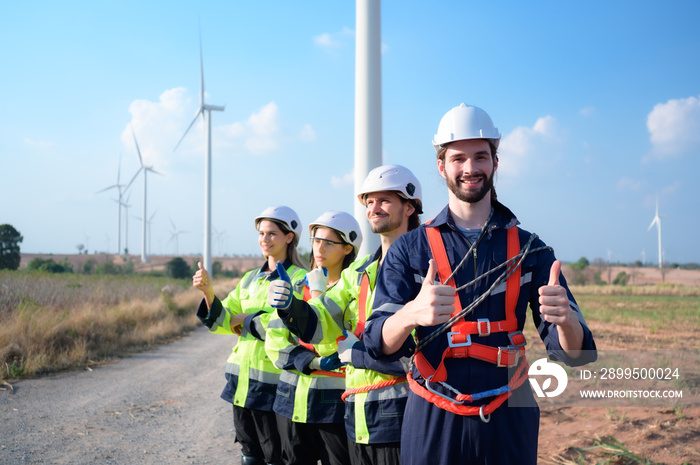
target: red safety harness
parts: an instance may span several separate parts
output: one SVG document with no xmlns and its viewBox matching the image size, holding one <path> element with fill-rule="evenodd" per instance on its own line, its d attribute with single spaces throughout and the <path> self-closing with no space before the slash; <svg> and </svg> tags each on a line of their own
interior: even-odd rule
<svg viewBox="0 0 700 465">
<path fill-rule="evenodd" d="M 491 321 L 487 319 L 479 319 L 475 321 L 460 320 L 454 323 L 448 333 L 448 347 L 443 353 L 439 366 L 435 369 L 420 351 L 415 352 L 414 362 L 419 374 L 425 381 L 425 386 L 420 385 L 410 373 L 408 377 L 409 386 L 414 393 L 443 409 L 459 415 L 480 415 L 483 421 L 488 421 L 487 416 L 501 405 L 527 378 L 528 364 L 525 355 L 525 337 L 518 329 L 516 310 L 520 289 L 521 271 L 519 266 L 506 281 L 506 319 L 501 321 Z M 445 383 L 447 376 L 444 362 L 446 358 L 467 358 L 470 357 L 489 362 L 501 367 L 517 367 L 507 386 L 475 394 L 463 394 Z M 438 227 L 425 227 L 426 232 L 432 255 L 436 261 L 440 283 L 453 274 L 442 237 Z M 499 332 L 508 333 L 511 345 L 504 347 L 494 347 L 473 341 L 472 336 L 480 337 Z M 507 230 L 507 249 L 508 259 L 515 257 L 521 251 L 517 227 L 513 226 Z M 440 383 L 455 394 L 454 398 L 431 389 L 430 383 Z M 493 401 L 481 406 L 464 405 L 486 397 L 494 397 Z M 462 306 L 458 295 L 456 295 L 452 317 L 462 311 Z M 457 288 L 453 276 L 447 284 Z"/>
<path fill-rule="evenodd" d="M 367 309 L 368 299 L 370 292 L 370 285 L 367 273 L 363 273 L 360 285 L 360 291 L 358 297 L 358 319 L 354 333 L 357 338 L 363 340 L 364 331 L 367 315 Z M 344 402 L 348 395 L 366 392 L 401 383 L 406 382 L 406 377 L 400 377 L 388 380 L 377 383 L 347 390 L 342 394 L 341 398 Z M 337 339 L 340 340 L 344 339 L 344 336 Z"/>
</svg>

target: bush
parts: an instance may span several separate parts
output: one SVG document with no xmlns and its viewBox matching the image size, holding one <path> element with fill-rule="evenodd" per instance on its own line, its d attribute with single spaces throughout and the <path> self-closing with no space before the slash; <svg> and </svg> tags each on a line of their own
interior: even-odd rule
<svg viewBox="0 0 700 465">
<path fill-rule="evenodd" d="M 55 260 L 51 258 L 47 259 L 37 258 L 32 259 L 27 267 L 28 270 L 39 271 L 53 273 L 73 273 L 73 268 L 71 264 L 70 264 L 65 257 L 60 263 L 55 262 Z"/>
<path fill-rule="evenodd" d="M 630 275 L 623 271 L 619 273 L 618 274 L 613 281 L 612 284 L 617 285 L 626 286 L 630 278 Z"/>
<path fill-rule="evenodd" d="M 185 260 L 180 257 L 175 257 L 166 263 L 166 274 L 171 277 L 177 279 L 182 279 L 189 278 L 192 276 L 190 268 L 185 261 Z"/>
<path fill-rule="evenodd" d="M 122 270 L 120 266 L 116 265 L 110 261 L 106 261 L 97 265 L 96 272 L 97 274 L 106 275 L 117 275 L 122 274 Z"/>
</svg>

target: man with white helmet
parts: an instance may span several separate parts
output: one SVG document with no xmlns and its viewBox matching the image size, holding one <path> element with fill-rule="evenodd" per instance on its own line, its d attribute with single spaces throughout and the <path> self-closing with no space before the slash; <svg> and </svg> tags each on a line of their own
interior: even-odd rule
<svg viewBox="0 0 700 465">
<path fill-rule="evenodd" d="M 304 302 L 289 293 L 287 284 L 281 281 L 274 282 L 270 288 L 269 303 L 278 308 L 278 313 L 288 328 L 302 340 L 320 347 L 337 344 L 340 360 L 346 363 L 345 426 L 349 441 L 351 462 L 355 465 L 364 464 L 400 464 L 400 436 L 403 413 L 408 392 L 405 376 L 406 359 L 392 362 L 378 362 L 367 355 L 362 339 L 365 322 L 370 313 L 377 274 L 390 247 L 397 238 L 420 224 L 419 216 L 422 212 L 421 187 L 416 177 L 407 168 L 397 165 L 386 165 L 371 170 L 357 195 L 360 202 L 366 206 L 366 213 L 372 232 L 380 234 L 381 246 L 374 254 L 358 259 L 344 270 L 338 283 L 317 298 Z"/>
<path fill-rule="evenodd" d="M 411 356 L 410 371 L 407 375 L 411 391 L 407 400 L 402 437 L 402 460 L 404 465 L 429 463 L 536 464 L 539 413 L 527 380 L 526 342 L 522 332 L 529 303 L 533 319 L 551 359 L 578 366 L 596 359 L 595 342 L 560 272 L 560 262 L 537 236 L 517 227 L 518 221 L 512 212 L 498 201 L 492 182 L 499 163 L 497 150 L 501 136 L 488 114 L 480 108 L 461 104 L 444 114 L 434 138 L 438 170 L 448 186 L 448 205 L 435 219 L 398 239 L 388 252 L 377 281 L 373 311 L 365 329 L 365 345 L 370 355 L 378 360 L 390 361 Z"/>
<path fill-rule="evenodd" d="M 222 302 L 215 296 L 212 281 L 200 261 L 199 269 L 193 277 L 193 285 L 205 295 L 198 309 L 197 315 L 210 332 L 218 334 L 237 334 L 239 338 L 227 361 L 225 375 L 227 383 L 221 395 L 224 400 L 233 404 L 233 414 L 235 430 L 235 440 L 241 444 L 242 454 L 241 465 L 282 464 L 281 444 L 273 406 L 281 370 L 270 361 L 265 352 L 266 329 L 274 309 L 267 304 L 267 294 L 270 283 L 278 278 L 280 269 L 290 276 L 295 284 L 291 290 L 301 299 L 303 288 L 302 283 L 306 270 L 300 260 L 297 250 L 302 228 L 298 215 L 291 208 L 284 206 L 273 206 L 267 208 L 255 218 L 255 226 L 258 231 L 258 242 L 265 261 L 262 267 L 246 272 L 234 290 Z"/>
</svg>

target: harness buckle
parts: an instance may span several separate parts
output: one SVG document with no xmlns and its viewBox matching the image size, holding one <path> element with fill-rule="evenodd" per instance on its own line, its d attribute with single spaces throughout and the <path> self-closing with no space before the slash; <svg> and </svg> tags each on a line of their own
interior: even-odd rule
<svg viewBox="0 0 700 465">
<path fill-rule="evenodd" d="M 517 365 L 519 358 L 519 351 L 513 349 L 509 346 L 510 347 L 498 347 L 497 361 L 496 365 L 499 367 L 513 367 Z M 505 364 L 502 360 L 505 355 Z M 511 354 L 513 359 L 511 363 Z"/>
<path fill-rule="evenodd" d="M 511 344 L 510 348 L 517 349 L 524 347 L 527 343 L 526 339 L 522 331 L 516 331 L 514 332 L 508 333 L 509 341 L 510 339 Z"/>
<path fill-rule="evenodd" d="M 447 335 L 448 343 L 449 347 L 463 347 L 470 346 L 472 343 L 471 339 L 471 335 L 467 335 L 466 342 L 453 342 L 453 340 L 452 336 L 454 335 L 458 335 L 461 333 L 457 332 L 448 332 Z"/>
<path fill-rule="evenodd" d="M 489 336 L 491 333 L 491 329 L 490 320 L 487 318 L 480 318 L 482 319 L 477 319 L 477 325 L 478 335 L 481 337 L 485 336 Z M 482 331 L 482 326 L 484 323 L 486 327 L 485 331 Z"/>
</svg>

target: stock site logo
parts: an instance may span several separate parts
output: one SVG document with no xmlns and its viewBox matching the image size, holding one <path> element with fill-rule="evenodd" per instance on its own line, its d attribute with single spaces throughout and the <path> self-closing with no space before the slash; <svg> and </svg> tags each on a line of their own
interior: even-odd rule
<svg viewBox="0 0 700 465">
<path fill-rule="evenodd" d="M 554 363 L 548 362 L 547 358 L 541 358 L 531 365 L 528 372 L 529 381 L 535 394 L 540 398 L 547 397 L 555 397 L 561 394 L 565 389 L 568 382 L 568 378 L 564 369 L 560 366 Z M 552 391 L 547 391 L 551 386 L 553 378 L 557 380 L 556 388 Z M 541 386 L 536 377 L 543 377 L 546 376 Z"/>
</svg>

